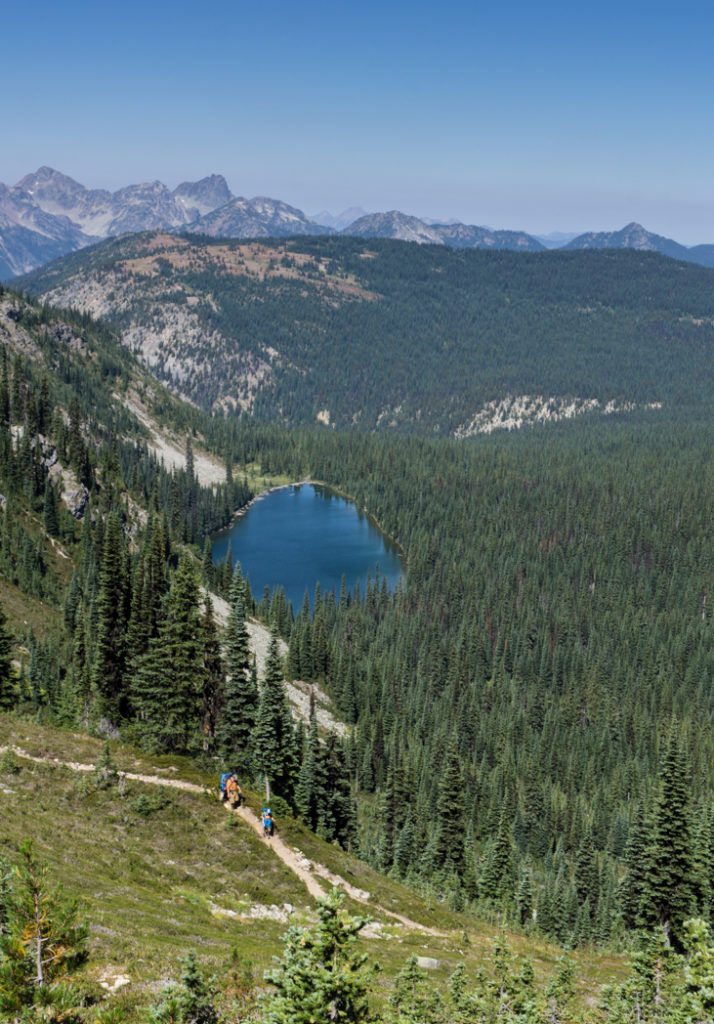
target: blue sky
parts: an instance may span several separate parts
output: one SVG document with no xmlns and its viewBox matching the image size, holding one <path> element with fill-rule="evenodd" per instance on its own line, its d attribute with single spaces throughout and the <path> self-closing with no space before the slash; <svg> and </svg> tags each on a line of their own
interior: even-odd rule
<svg viewBox="0 0 714 1024">
<path fill-rule="evenodd" d="M 534 232 L 618 229 L 632 219 L 686 244 L 714 241 L 714 60 L 714 7 L 702 2 L 540 3 L 515 0 L 509 4 L 437 2 L 350 2 L 217 0 L 211 6 L 156 0 L 109 5 L 39 0 L 30 6 L 6 5 L 2 18 L 0 181 L 10 184 L 46 163 L 90 186 L 112 188 L 158 178 L 170 186 L 214 172 L 223 173 L 234 194 L 278 197 L 310 213 L 359 205 L 370 211 L 396 208 L 418 215 Z"/>
</svg>

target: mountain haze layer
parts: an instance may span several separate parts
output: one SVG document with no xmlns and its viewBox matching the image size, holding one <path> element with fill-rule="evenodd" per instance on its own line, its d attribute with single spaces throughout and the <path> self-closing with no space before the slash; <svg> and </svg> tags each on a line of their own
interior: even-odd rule
<svg viewBox="0 0 714 1024">
<path fill-rule="evenodd" d="M 537 252 L 559 246 L 555 235 L 542 240 L 521 231 L 497 230 L 451 221 L 445 223 L 411 216 L 397 210 L 368 214 L 356 206 L 335 217 L 325 210 L 313 217 L 279 200 L 260 196 L 251 199 L 233 196 L 223 176 L 214 173 L 196 182 L 183 182 L 172 191 L 160 181 L 126 186 L 113 193 L 103 189 L 90 189 L 46 165 L 10 187 L 0 183 L 0 279 L 10 279 L 43 265 L 56 258 L 104 238 L 149 230 L 190 231 L 195 234 L 229 238 L 281 238 L 296 235 L 328 235 L 335 232 L 362 238 L 385 238 L 458 248 L 507 249 L 524 252 Z M 688 248 L 632 223 L 619 231 L 584 234 L 565 242 L 564 248 L 631 248 L 654 251 L 679 259 L 714 267 L 714 244 Z"/>
</svg>

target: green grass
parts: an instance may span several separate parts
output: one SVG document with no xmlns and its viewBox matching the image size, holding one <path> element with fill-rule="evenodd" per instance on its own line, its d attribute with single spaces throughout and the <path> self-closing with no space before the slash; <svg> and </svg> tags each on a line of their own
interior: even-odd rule
<svg viewBox="0 0 714 1024">
<path fill-rule="evenodd" d="M 0 604 L 8 619 L 8 628 L 16 635 L 24 633 L 31 627 L 38 636 L 45 636 L 49 633 L 55 635 L 59 634 L 61 627 L 62 619 L 61 612 L 56 608 L 36 598 L 30 597 L 13 584 L 4 579 L 0 579 Z"/>
<path fill-rule="evenodd" d="M 272 488 L 283 486 L 295 482 L 291 477 L 280 474 L 276 475 L 264 474 L 259 463 L 252 462 L 241 466 L 237 466 L 233 468 L 233 474 L 236 479 L 245 476 L 251 489 L 257 494 L 261 493 Z"/>
<path fill-rule="evenodd" d="M 62 883 L 67 894 L 82 898 L 91 927 L 90 958 L 87 974 L 92 984 L 125 973 L 132 983 L 110 998 L 133 1021 L 169 978 L 178 976 L 178 957 L 194 948 L 206 969 L 221 976 L 232 949 L 251 962 L 258 983 L 282 948 L 280 938 L 287 926 L 279 921 L 236 917 L 254 904 L 293 904 L 297 922 L 314 921 L 314 905 L 304 886 L 242 821 L 229 815 L 217 799 L 217 774 L 206 774 L 183 758 L 152 757 L 116 742 L 109 745 L 113 761 L 124 771 L 178 778 L 205 786 L 204 793 L 188 793 L 166 787 L 129 782 L 124 787 L 98 788 L 94 774 L 17 759 L 18 772 L 0 772 L 3 827 L 0 833 L 0 855 L 15 861 L 19 842 L 30 837 L 40 858 L 48 863 L 53 881 Z M 461 959 L 472 977 L 487 958 L 497 929 L 465 914 L 455 914 L 439 903 L 428 905 L 415 893 L 313 835 L 298 821 L 288 816 L 277 821 L 282 839 L 371 895 L 368 905 L 348 899 L 350 912 L 371 916 L 383 925 L 382 938 L 363 939 L 364 947 L 384 968 L 375 985 L 375 1002 L 387 1000 L 392 979 L 411 953 L 438 959 L 440 967 L 429 975 L 441 987 Z M 104 740 L 26 722 L 0 714 L 0 746 L 14 744 L 31 755 L 96 764 L 104 750 Z M 578 985 L 585 1001 L 605 982 L 621 979 L 626 972 L 622 958 L 578 952 Z M 531 957 L 538 979 L 547 979 L 561 950 L 540 938 L 514 934 L 508 937 L 515 955 Z M 409 929 L 384 915 L 382 907 L 447 934 L 440 937 Z M 248 791 L 248 804 L 259 811 L 261 795 Z"/>
</svg>

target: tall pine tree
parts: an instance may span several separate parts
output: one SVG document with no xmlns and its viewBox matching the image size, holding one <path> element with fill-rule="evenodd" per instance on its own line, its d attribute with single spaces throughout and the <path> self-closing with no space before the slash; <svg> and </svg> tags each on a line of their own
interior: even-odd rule
<svg viewBox="0 0 714 1024">
<path fill-rule="evenodd" d="M 285 799 L 292 802 L 297 759 L 295 745 L 295 734 L 289 704 L 285 691 L 277 631 L 273 629 L 270 636 L 265 678 L 261 687 L 255 727 L 253 733 L 253 760 L 256 767 L 265 777 L 266 797 L 269 802 L 272 790 Z"/>
<path fill-rule="evenodd" d="M 96 606 L 97 620 L 96 642 L 93 678 L 98 714 L 115 724 L 128 713 L 128 694 L 124 679 L 128 581 L 125 576 L 122 530 L 118 514 L 113 513 L 108 517 L 98 582 L 98 593 Z"/>
<path fill-rule="evenodd" d="M 250 756 L 251 738 L 255 724 L 258 701 L 258 691 L 252 674 L 248 632 L 246 627 L 243 600 L 239 593 L 239 584 L 242 592 L 242 579 L 234 575 L 234 580 L 231 588 L 232 604 L 227 625 L 226 636 L 227 678 L 220 710 L 220 718 L 217 728 L 217 744 L 220 755 L 242 774 L 250 774 L 251 760 Z"/>
<path fill-rule="evenodd" d="M 683 925 L 689 914 L 692 903 L 692 849 L 689 798 L 689 770 L 676 736 L 676 727 L 673 727 L 661 765 L 658 791 L 651 818 L 649 839 L 645 849 L 645 873 L 639 917 L 639 923 L 649 928 L 661 925 L 676 948 L 681 948 L 684 934 Z"/>
</svg>

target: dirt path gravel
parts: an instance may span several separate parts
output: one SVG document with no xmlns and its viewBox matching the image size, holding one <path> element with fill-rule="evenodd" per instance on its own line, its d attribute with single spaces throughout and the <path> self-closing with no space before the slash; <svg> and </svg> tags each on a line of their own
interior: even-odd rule
<svg viewBox="0 0 714 1024">
<path fill-rule="evenodd" d="M 370 905 L 371 909 L 402 924 L 405 928 L 438 937 L 446 937 L 447 933 L 420 924 L 404 916 L 377 905 L 369 904 L 370 894 L 353 886 L 340 876 L 332 872 L 325 866 L 310 860 L 297 848 L 290 848 L 277 834 L 265 839 L 261 822 L 246 805 L 233 809 L 273 852 L 303 883 L 312 897 L 317 899 L 325 895 L 325 890 L 316 879 L 316 875 L 341 888 L 356 901 Z M 121 778 L 150 785 L 157 785 L 200 794 L 216 792 L 206 787 L 181 780 L 130 772 L 119 772 Z M 2 746 L 0 750 L 0 756 L 8 749 L 21 759 L 40 764 L 49 764 L 79 772 L 94 772 L 97 765 L 66 761 L 56 758 L 34 756 L 16 746 Z M 226 804 L 226 809 L 230 811 L 230 807 Z"/>
</svg>

